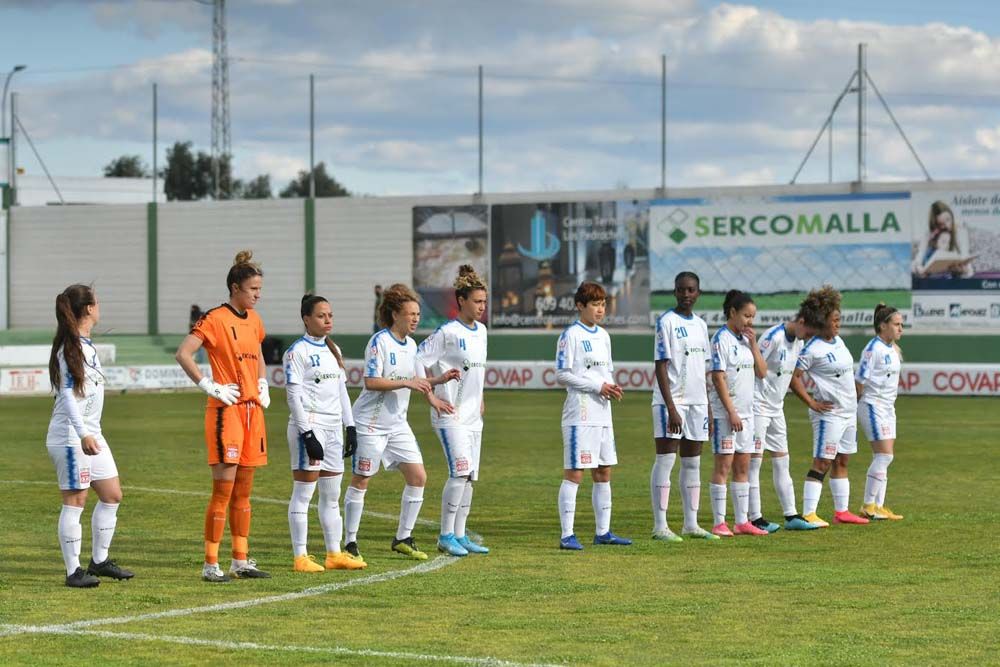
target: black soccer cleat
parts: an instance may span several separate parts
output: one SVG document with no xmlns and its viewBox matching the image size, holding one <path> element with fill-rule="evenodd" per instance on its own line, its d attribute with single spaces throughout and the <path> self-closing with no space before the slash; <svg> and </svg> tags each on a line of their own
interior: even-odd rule
<svg viewBox="0 0 1000 667">
<path fill-rule="evenodd" d="M 100 564 L 96 563 L 91 559 L 86 572 L 90 575 L 108 577 L 118 580 L 127 580 L 135 577 L 133 572 L 119 566 L 109 558 Z"/>
<path fill-rule="evenodd" d="M 73 573 L 67 576 L 65 582 L 67 587 L 80 588 L 95 588 L 101 583 L 97 576 L 90 574 L 81 567 L 78 567 Z"/>
</svg>

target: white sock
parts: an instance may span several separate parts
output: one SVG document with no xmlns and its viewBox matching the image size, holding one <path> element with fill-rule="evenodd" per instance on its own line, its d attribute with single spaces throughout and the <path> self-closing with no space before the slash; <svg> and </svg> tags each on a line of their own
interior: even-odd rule
<svg viewBox="0 0 1000 667">
<path fill-rule="evenodd" d="M 893 459 L 893 455 L 889 454 L 875 453 L 871 464 L 868 470 L 864 495 L 864 503 L 869 504 L 874 503 L 880 507 L 885 495 L 885 488 L 887 484 L 887 470 Z"/>
<path fill-rule="evenodd" d="M 83 508 L 63 505 L 58 522 L 58 536 L 66 570 L 68 575 L 73 574 L 80 565 L 79 557 L 81 552 L 82 534 L 82 528 L 80 520 L 83 512 Z"/>
<path fill-rule="evenodd" d="M 405 539 L 411 536 L 414 527 L 423 503 L 423 495 L 424 491 L 423 487 L 416 487 L 405 485 L 402 493 L 398 529 L 397 527 L 396 539 L 401 540 Z"/>
<path fill-rule="evenodd" d="M 808 477 L 804 483 L 803 492 L 803 515 L 807 516 L 816 512 L 822 492 L 822 482 Z"/>
<path fill-rule="evenodd" d="M 733 481 L 730 486 L 733 496 L 734 518 L 734 524 L 742 524 L 748 522 L 748 509 L 750 498 L 750 482 L 737 482 Z"/>
<path fill-rule="evenodd" d="M 684 529 L 689 530 L 697 527 L 697 518 L 700 502 L 700 491 L 701 487 L 700 476 L 700 456 L 686 457 L 681 456 L 681 468 L 679 479 L 682 488 L 681 493 L 684 517 Z"/>
<path fill-rule="evenodd" d="M 460 539 L 466 537 L 466 523 L 471 510 L 471 505 L 474 487 L 472 480 L 467 480 L 464 489 L 461 503 L 455 517 L 455 524 L 454 529 L 456 538 Z"/>
<path fill-rule="evenodd" d="M 669 494 L 671 486 L 670 477 L 676 458 L 676 453 L 657 454 L 652 468 L 650 482 L 650 490 L 653 514 L 654 532 L 659 532 L 667 529 L 667 512 L 669 500 Z"/>
<path fill-rule="evenodd" d="M 789 470 L 790 466 L 789 456 L 771 457 L 773 481 L 776 493 L 780 504 L 781 504 L 783 516 L 788 517 L 797 514 L 794 486 Z"/>
<path fill-rule="evenodd" d="M 835 512 L 848 511 L 849 502 L 850 483 L 848 478 L 831 478 L 829 480 L 829 484 L 833 500 Z"/>
<path fill-rule="evenodd" d="M 760 472 L 763 461 L 763 457 L 751 457 L 749 464 L 748 481 L 749 487 L 748 518 L 752 521 L 762 517 L 760 490 Z"/>
<path fill-rule="evenodd" d="M 364 505 L 364 499 L 366 491 L 349 485 L 345 493 L 344 502 L 345 532 L 346 530 L 345 541 L 348 544 L 357 541 L 357 537 Z"/>
<path fill-rule="evenodd" d="M 574 534 L 574 526 L 576 503 L 576 498 L 579 485 L 568 480 L 563 480 L 559 490 L 558 499 L 562 537 L 564 538 Z"/>
<path fill-rule="evenodd" d="M 308 512 L 308 507 L 316 486 L 316 482 L 307 482 L 293 481 L 293 488 L 288 507 L 288 519 L 293 549 L 293 557 L 307 554 Z"/>
<path fill-rule="evenodd" d="M 341 549 L 341 542 L 343 530 L 343 521 L 340 510 L 339 499 L 341 487 L 342 475 L 319 477 L 319 500 L 318 511 L 320 524 L 324 534 L 326 553 L 339 553 Z"/>
<path fill-rule="evenodd" d="M 455 533 L 456 516 L 462 503 L 467 480 L 464 478 L 449 478 L 446 482 L 442 493 L 441 510 L 440 531 L 441 535 L 447 535 Z"/>
<path fill-rule="evenodd" d="M 725 524 L 726 510 L 727 490 L 725 484 L 721 484 L 710 483 L 710 495 L 713 514 L 713 525 Z"/>
<path fill-rule="evenodd" d="M 612 498 L 610 482 L 594 482 L 592 489 L 592 503 L 595 515 L 596 535 L 603 535 L 610 532 L 611 515 L 612 507 Z"/>
<path fill-rule="evenodd" d="M 92 558 L 95 564 L 100 564 L 108 559 L 109 551 L 114 535 L 117 522 L 117 514 L 119 503 L 110 504 L 99 501 L 96 505 L 92 515 Z"/>
</svg>

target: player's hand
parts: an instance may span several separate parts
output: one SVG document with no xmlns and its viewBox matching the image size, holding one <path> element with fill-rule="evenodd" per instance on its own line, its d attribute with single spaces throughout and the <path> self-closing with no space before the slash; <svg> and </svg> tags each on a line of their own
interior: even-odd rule
<svg viewBox="0 0 1000 667">
<path fill-rule="evenodd" d="M 747 339 L 748 344 L 752 347 L 756 342 L 756 334 L 753 327 L 745 327 L 741 332 L 743 336 Z"/>
<path fill-rule="evenodd" d="M 669 407 L 668 410 L 668 429 L 670 433 L 679 434 L 683 432 L 683 421 L 680 415 L 675 408 Z"/>
<path fill-rule="evenodd" d="M 313 430 L 309 430 L 301 434 L 301 435 L 306 451 L 310 461 L 321 461 L 324 457 L 324 451 L 323 447 L 317 439 Z"/>
<path fill-rule="evenodd" d="M 834 404 L 832 402 L 824 401 L 814 401 L 809 407 L 814 411 L 823 413 L 831 411 L 834 407 Z"/>
<path fill-rule="evenodd" d="M 270 406 L 269 390 L 266 378 L 259 378 L 257 383 L 258 391 L 258 401 L 262 408 L 266 409 Z"/>
<path fill-rule="evenodd" d="M 100 451 L 100 445 L 94 436 L 90 435 L 85 435 L 81 441 L 81 447 L 84 453 L 85 454 L 90 456 L 97 455 Z"/>
<path fill-rule="evenodd" d="M 432 388 L 430 382 L 422 378 L 414 378 L 404 382 L 404 386 L 412 390 L 427 394 L 431 392 Z"/>
<path fill-rule="evenodd" d="M 459 380 L 461 377 L 461 372 L 457 369 L 451 369 L 446 372 L 440 376 L 439 380 L 439 384 L 443 384 L 453 380 Z"/>
<path fill-rule="evenodd" d="M 453 405 L 436 397 L 433 393 L 428 395 L 428 400 L 431 405 L 437 412 L 438 416 L 443 413 L 446 414 L 455 414 L 455 409 Z"/>
<path fill-rule="evenodd" d="M 235 384 L 221 385 L 204 376 L 198 385 L 206 394 L 219 400 L 228 406 L 234 405 L 240 397 L 239 386 Z"/>
<path fill-rule="evenodd" d="M 620 386 L 616 384 L 603 383 L 601 388 L 600 395 L 604 398 L 610 400 L 610 399 L 621 400 L 623 396 L 623 392 Z"/>
<path fill-rule="evenodd" d="M 345 458 L 352 456 L 356 453 L 358 444 L 356 427 L 352 426 L 347 426 L 346 431 L 345 444 L 343 449 L 343 453 Z"/>
<path fill-rule="evenodd" d="M 485 412 L 485 401 L 481 399 L 480 408 L 480 416 L 483 416 Z"/>
<path fill-rule="evenodd" d="M 731 425 L 734 432 L 743 432 L 743 421 L 739 415 L 736 411 L 731 411 L 727 414 Z"/>
</svg>

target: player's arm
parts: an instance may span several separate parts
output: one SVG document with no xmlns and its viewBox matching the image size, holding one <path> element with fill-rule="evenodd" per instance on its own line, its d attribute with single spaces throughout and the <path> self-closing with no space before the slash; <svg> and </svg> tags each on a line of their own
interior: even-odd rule
<svg viewBox="0 0 1000 667">
<path fill-rule="evenodd" d="M 763 380 L 767 375 L 767 363 L 763 356 L 757 341 L 756 335 L 751 326 L 743 331 L 744 336 L 747 338 L 754 361 L 754 368 L 756 377 Z"/>
<path fill-rule="evenodd" d="M 238 400 L 240 395 L 239 386 L 235 384 L 222 385 L 203 375 L 194 359 L 194 355 L 204 344 L 202 338 L 192 333 L 187 335 L 182 341 L 175 355 L 175 359 L 187 375 L 202 391 L 228 405 L 234 405 Z"/>
<path fill-rule="evenodd" d="M 805 387 L 802 377 L 805 371 L 801 368 L 796 368 L 794 372 L 790 385 L 792 392 L 810 409 L 817 412 L 827 412 L 832 409 L 833 405 L 832 403 L 816 401 L 808 392 Z"/>
<path fill-rule="evenodd" d="M 717 395 L 719 399 L 726 411 L 733 431 L 742 431 L 743 427 L 742 421 L 734 405 L 730 396 L 724 370 L 713 370 L 711 373 L 711 379 Z"/>
</svg>

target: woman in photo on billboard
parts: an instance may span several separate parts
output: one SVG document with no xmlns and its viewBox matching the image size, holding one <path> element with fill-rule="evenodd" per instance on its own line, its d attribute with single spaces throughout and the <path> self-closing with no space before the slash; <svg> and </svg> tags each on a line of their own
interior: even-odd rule
<svg viewBox="0 0 1000 667">
<path fill-rule="evenodd" d="M 617 462 L 611 410 L 611 399 L 621 401 L 624 391 L 614 382 L 610 336 L 599 324 L 605 317 L 606 293 L 602 286 L 593 282 L 582 282 L 573 297 L 580 318 L 563 331 L 557 345 L 556 368 L 557 382 L 568 389 L 561 420 L 564 449 L 564 477 L 557 496 L 561 528 L 560 549 L 579 551 L 584 549 L 575 534 L 574 525 L 577 493 L 585 469 L 590 471 L 593 482 L 592 497 L 596 528 L 593 545 L 631 546 L 631 540 L 617 536 L 610 530 L 612 505 L 611 488 L 611 469 Z"/>
<path fill-rule="evenodd" d="M 714 460 L 710 491 L 714 522 L 712 532 L 721 537 L 731 537 L 735 534 L 759 536 L 768 535 L 770 531 L 755 525 L 749 521 L 749 470 L 751 455 L 760 452 L 754 448 L 762 445 L 754 436 L 754 418 L 753 409 L 755 380 L 767 376 L 767 365 L 760 353 L 753 327 L 757 307 L 750 295 L 739 290 L 730 290 L 725 296 L 723 307 L 726 324 L 712 337 L 709 398 L 713 419 L 711 436 Z M 732 472 L 731 486 L 735 525 L 731 531 L 726 522 L 726 481 Z"/>
<path fill-rule="evenodd" d="M 457 318 L 442 325 L 420 344 L 417 353 L 417 364 L 425 368 L 428 376 L 443 376 L 453 371 L 460 374 L 456 382 L 445 382 L 434 387 L 434 395 L 455 408 L 453 412 L 431 409 L 431 424 L 441 442 L 449 472 L 442 494 L 440 532 L 437 544 L 438 550 L 453 556 L 465 556 L 470 553 L 487 554 L 490 549 L 470 540 L 465 529 L 473 496 L 473 483 L 479 481 L 484 405 L 483 395 L 487 354 L 487 329 L 481 320 L 487 307 L 487 286 L 471 265 L 462 265 L 453 284 L 458 308 Z"/>
<path fill-rule="evenodd" d="M 703 442 L 708 439 L 710 417 L 706 381 L 709 341 L 707 323 L 692 311 L 700 293 L 700 280 L 696 273 L 683 271 L 674 278 L 676 306 L 658 317 L 655 329 L 654 354 L 656 384 L 652 393 L 652 410 L 655 459 L 651 472 L 650 487 L 654 523 L 652 539 L 672 543 L 680 542 L 684 539 L 671 531 L 666 522 L 672 470 L 679 452 L 681 460 L 680 481 L 683 510 L 683 535 L 715 541 L 721 538 L 699 527 L 697 520 L 700 501 L 700 460 Z"/>
<path fill-rule="evenodd" d="M 885 504 L 888 468 L 894 457 L 894 444 L 896 436 L 896 417 L 894 405 L 898 393 L 901 362 L 901 353 L 898 344 L 903 332 L 903 315 L 895 308 L 880 302 L 874 313 L 874 327 L 876 334 L 863 351 L 860 365 L 855 376 L 856 389 L 859 400 L 857 416 L 873 450 L 873 460 L 868 470 L 861 515 L 873 520 L 902 520 L 903 516 L 895 514 Z"/>
<path fill-rule="evenodd" d="M 849 456 L 857 452 L 857 397 L 854 381 L 853 357 L 839 335 L 841 319 L 841 294 L 828 284 L 819 289 L 811 291 L 800 307 L 815 312 L 822 323 L 815 336 L 807 342 L 797 360 L 791 384 L 792 391 L 808 406 L 813 435 L 813 461 L 803 486 L 803 516 L 807 522 L 825 527 L 830 525 L 818 517 L 816 512 L 822 492 L 822 482 L 829 471 L 829 483 L 835 509 L 834 522 L 846 524 L 868 524 L 869 520 L 849 512 L 850 483 L 848 477 Z M 807 374 L 815 385 L 814 395 L 809 395 L 802 378 Z"/>
<path fill-rule="evenodd" d="M 967 230 L 958 223 L 951 208 L 944 201 L 935 201 L 930 207 L 927 233 L 920 241 L 911 266 L 911 272 L 919 278 L 949 276 L 961 278 L 971 277 L 973 273 L 970 261 L 958 261 L 946 272 L 928 274 L 928 270 L 934 261 L 941 258 L 937 253 L 945 253 L 949 259 L 964 260 L 968 258 L 970 253 L 970 242 Z"/>
<path fill-rule="evenodd" d="M 328 337 L 334 324 L 331 304 L 322 296 L 307 294 L 301 298 L 300 313 L 306 333 L 290 345 L 284 356 L 287 401 L 290 411 L 287 434 L 294 487 L 287 510 L 293 549 L 293 570 L 297 572 L 321 572 L 325 569 L 363 570 L 367 564 L 340 550 L 343 526 L 339 501 L 345 456 L 352 456 L 357 445 L 357 436 L 346 381 L 346 372 L 340 348 Z M 307 551 L 309 505 L 318 484 L 319 488 L 318 513 L 326 548 L 324 566 L 319 565 Z"/>
<path fill-rule="evenodd" d="M 122 495 L 116 463 L 101 428 L 105 381 L 97 351 L 90 337 L 92 330 L 100 318 L 100 308 L 92 287 L 74 283 L 56 297 L 57 330 L 52 343 L 49 365 L 50 382 L 56 394 L 46 440 L 47 451 L 55 467 L 62 500 L 57 532 L 67 573 L 65 582 L 68 587 L 91 588 L 99 585 L 101 576 L 122 580 L 132 578 L 134 573 L 119 566 L 108 557 L 117 522 L 117 514 Z M 80 566 L 82 539 L 81 517 L 91 486 L 99 498 L 92 515 L 92 556 L 86 570 Z"/>
<path fill-rule="evenodd" d="M 228 301 L 204 314 L 180 344 L 175 358 L 190 379 L 208 395 L 204 429 L 208 461 L 212 477 L 212 491 L 206 513 L 204 531 L 205 559 L 201 579 L 211 583 L 225 583 L 232 577 L 243 579 L 270 578 L 269 574 L 257 568 L 255 559 L 249 558 L 248 542 L 251 520 L 251 496 L 255 470 L 267 464 L 266 428 L 263 412 L 270 404 L 264 359 L 261 344 L 265 336 L 264 324 L 255 309 L 261 295 L 263 275 L 260 266 L 252 261 L 252 251 L 244 250 L 237 253 L 226 277 Z M 232 543 L 232 559 L 228 577 L 218 565 L 218 554 L 228 514 Z M 199 349 L 206 349 L 211 369 L 211 378 L 203 375 L 194 358 Z"/>
</svg>

